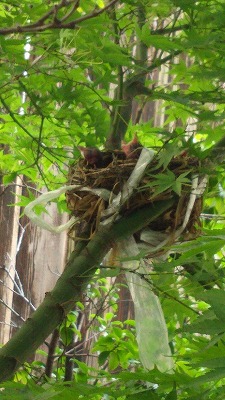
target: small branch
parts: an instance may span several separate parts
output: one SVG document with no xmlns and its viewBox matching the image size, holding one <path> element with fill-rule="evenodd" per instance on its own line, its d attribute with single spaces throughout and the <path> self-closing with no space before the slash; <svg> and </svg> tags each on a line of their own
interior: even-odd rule
<svg viewBox="0 0 225 400">
<path fill-rule="evenodd" d="M 74 359 L 73 355 L 66 354 L 68 350 L 68 352 L 72 349 L 74 348 L 74 343 L 75 333 L 73 333 L 73 338 L 71 343 L 67 346 L 65 346 L 65 355 L 66 353 L 65 368 L 64 380 L 65 382 L 70 381 L 74 380 L 73 379 L 74 363 Z"/>
<path fill-rule="evenodd" d="M 206 220 L 214 220 L 212 219 L 219 220 L 225 220 L 225 216 L 220 214 L 212 214 L 202 213 L 200 214 L 201 218 L 202 218 Z"/>
<path fill-rule="evenodd" d="M 1 192 L 0 196 L 2 196 L 5 192 L 7 190 L 11 188 L 12 187 L 19 187 L 32 190 L 36 193 L 41 195 L 42 193 L 43 195 L 43 192 L 39 190 L 34 187 L 30 186 L 26 184 L 19 184 L 15 183 L 11 183 L 7 185 L 1 184 L 0 183 L 0 188 L 2 187 L 5 189 Z"/>
<path fill-rule="evenodd" d="M 147 53 L 148 49 L 144 42 L 140 40 L 137 41 L 136 56 L 136 61 L 137 71 L 143 71 L 144 68 L 144 74 L 136 72 L 134 75 L 135 79 L 129 77 L 125 83 L 123 80 L 124 78 L 122 69 L 121 67 L 118 73 L 118 86 L 115 95 L 114 99 L 122 103 L 115 108 L 112 116 L 112 120 L 110 132 L 105 145 L 106 149 L 112 150 L 121 148 L 121 142 L 124 138 L 128 126 L 131 119 L 132 111 L 132 103 L 135 96 L 141 94 L 142 90 L 143 90 L 147 72 L 146 73 L 147 67 L 146 63 L 147 59 Z M 140 30 L 146 22 L 146 16 L 145 7 L 141 4 L 137 6 L 138 16 L 137 20 Z M 114 30 L 118 29 L 116 24 L 114 24 Z M 114 21 L 116 21 L 116 15 L 114 15 Z"/>
<path fill-rule="evenodd" d="M 135 118 L 134 125 L 135 125 L 139 124 L 144 108 L 147 102 L 147 101 L 145 98 L 141 105 L 138 106 L 137 112 Z"/>
<path fill-rule="evenodd" d="M 59 330 L 57 329 L 56 328 L 53 332 L 48 348 L 48 356 L 46 361 L 45 372 L 46 376 L 50 378 L 52 378 L 51 377 L 53 370 L 54 361 L 55 357 L 54 356 L 57 344 L 58 344 L 59 336 Z"/>
<path fill-rule="evenodd" d="M 105 7 L 98 10 L 95 10 L 91 13 L 79 18 L 73 22 L 77 23 L 75 24 L 79 24 L 79 23 L 84 21 L 87 20 L 94 18 L 100 15 L 117 3 L 120 0 L 112 0 L 109 4 L 105 6 Z"/>
<path fill-rule="evenodd" d="M 18 328 L 18 324 L 17 326 L 15 323 L 11 322 L 12 323 L 7 323 L 4 321 L 0 321 L 0 325 L 8 326 L 14 328 Z"/>
<path fill-rule="evenodd" d="M 148 67 L 143 71 L 137 74 L 135 74 L 131 77 L 129 78 L 130 82 L 134 82 L 139 80 L 143 75 L 145 75 L 164 64 L 168 63 L 167 62 L 172 60 L 173 58 L 182 53 L 182 50 L 177 50 L 173 52 L 172 52 L 167 56 L 166 56 L 163 58 L 158 58 Z M 140 89 L 140 94 L 148 94 L 143 92 L 143 91 L 144 88 L 146 92 L 147 87 L 146 89 L 144 86 L 143 84 L 142 88 L 140 85 L 139 91 Z M 148 90 L 150 91 L 149 88 Z"/>
<path fill-rule="evenodd" d="M 24 92 L 29 98 L 31 102 L 36 109 L 40 116 L 44 117 L 44 115 L 40 106 L 38 106 L 37 101 L 36 103 L 33 93 L 28 90 L 26 86 L 20 78 L 18 78 L 18 82 Z"/>
<path fill-rule="evenodd" d="M 164 35 L 176 32 L 187 29 L 188 29 L 192 26 L 189 24 L 185 24 L 178 26 L 174 26 L 170 28 L 162 28 L 150 31 L 151 35 Z"/>
<path fill-rule="evenodd" d="M 69 1 L 61 0 L 61 1 L 58 5 L 54 5 L 50 10 L 39 19 L 36 23 L 30 24 L 31 27 L 39 26 L 43 25 L 43 23 L 52 15 L 56 16 L 55 15 L 61 7 L 67 6 L 74 2 L 74 0 Z"/>
<path fill-rule="evenodd" d="M 7 308 L 14 314 L 18 317 L 24 322 L 25 322 L 25 319 L 17 312 L 10 306 L 5 302 L 1 299 L 0 298 L 0 303 L 2 304 Z"/>
<path fill-rule="evenodd" d="M 3 280 L 0 280 L 0 283 L 13 293 L 17 295 L 23 299 L 31 308 L 34 312 L 36 310 L 35 306 L 32 303 L 25 295 L 22 285 L 22 284 L 18 275 L 17 271 L 15 271 L 15 273 L 16 279 L 14 279 L 10 273 L 9 269 L 5 267 L 0 267 L 0 269 L 2 269 L 6 272 L 8 276 L 11 280 L 12 281 L 15 288 L 16 289 L 13 289 L 8 286 L 6 286 Z M 9 308 L 7 305 L 7 304 L 4 303 L 5 306 Z M 16 281 L 17 279 L 18 283 Z M 3 304 L 3 301 L 2 302 Z"/>
<path fill-rule="evenodd" d="M 76 0 L 72 7 L 65 16 L 61 18 L 61 22 L 62 22 L 68 19 L 78 7 L 79 5 L 79 0 Z"/>
<path fill-rule="evenodd" d="M 167 56 L 163 58 L 157 59 L 148 67 L 141 71 L 130 76 L 127 80 L 123 86 L 123 104 L 118 107 L 117 115 L 116 115 L 112 125 L 111 130 L 105 144 L 106 149 L 112 150 L 113 149 L 119 149 L 121 145 L 121 141 L 124 137 L 131 117 L 132 109 L 132 104 L 133 100 L 136 96 L 143 95 L 151 97 L 153 99 L 159 98 L 161 94 L 157 93 L 154 95 L 153 89 L 147 88 L 144 84 L 144 77 L 150 72 L 171 60 L 176 56 L 182 53 L 181 49 L 173 52 Z"/>
</svg>

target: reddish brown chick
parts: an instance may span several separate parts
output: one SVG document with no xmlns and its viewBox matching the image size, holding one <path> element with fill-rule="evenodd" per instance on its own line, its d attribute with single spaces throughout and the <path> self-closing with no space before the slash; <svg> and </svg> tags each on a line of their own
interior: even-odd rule
<svg viewBox="0 0 225 400">
<path fill-rule="evenodd" d="M 138 142 L 138 139 L 136 135 L 135 135 L 133 139 L 129 142 L 127 143 L 123 142 L 121 146 L 123 151 L 125 154 L 127 159 L 137 159 L 140 155 L 142 149 L 142 145 Z"/>
<path fill-rule="evenodd" d="M 83 157 L 87 162 L 89 165 L 96 166 L 101 166 L 102 160 L 102 155 L 101 151 L 97 148 L 93 147 L 89 147 L 77 146 L 78 149 Z"/>
</svg>

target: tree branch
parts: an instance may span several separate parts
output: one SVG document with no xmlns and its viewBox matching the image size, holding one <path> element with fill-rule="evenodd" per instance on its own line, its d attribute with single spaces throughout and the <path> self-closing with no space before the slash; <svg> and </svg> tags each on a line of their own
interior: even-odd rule
<svg viewBox="0 0 225 400">
<path fill-rule="evenodd" d="M 192 26 L 189 24 L 182 24 L 184 25 L 174 26 L 173 26 L 169 28 L 162 28 L 150 31 L 151 35 L 164 35 L 176 32 L 187 29 L 188 29 Z"/>
<path fill-rule="evenodd" d="M 57 329 L 55 329 L 52 334 L 48 349 L 48 354 L 46 363 L 45 368 L 45 373 L 47 377 L 51 378 L 51 377 L 53 370 L 54 360 L 54 356 L 57 344 L 58 344 L 59 336 L 59 330 Z"/>
<path fill-rule="evenodd" d="M 111 129 L 105 145 L 106 149 L 119 149 L 121 145 L 121 141 L 124 137 L 131 117 L 133 100 L 136 96 L 140 95 L 144 95 L 149 96 L 153 99 L 161 98 L 163 94 L 156 93 L 155 96 L 153 90 L 146 87 L 144 83 L 145 79 L 142 79 L 150 72 L 174 58 L 176 56 L 182 53 L 181 49 L 173 52 L 167 56 L 163 58 L 155 60 L 150 66 L 143 69 L 139 72 L 132 74 L 123 85 L 123 98 L 122 100 L 123 104 L 117 108 L 117 114 L 115 118 L 116 122 L 111 125 Z"/>
<path fill-rule="evenodd" d="M 140 76 L 133 82 L 129 77 L 125 83 L 123 81 L 123 74 L 119 73 L 119 82 L 118 87 L 115 93 L 115 100 L 119 100 L 123 103 L 115 108 L 112 118 L 111 130 L 107 139 L 106 144 L 106 149 L 119 149 L 122 141 L 125 135 L 132 113 L 132 103 L 135 96 L 139 94 L 140 86 L 144 88 L 145 77 L 146 79 L 146 73 Z M 137 71 L 141 71 L 146 70 L 147 54 L 148 48 L 143 41 L 138 39 L 137 43 L 136 54 L 136 59 Z M 145 5 L 139 4 L 137 8 L 138 20 L 139 29 L 142 29 L 146 21 L 146 14 Z M 136 72 L 134 77 L 138 76 L 138 72 Z M 114 17 L 115 21 L 117 19 Z"/>
<path fill-rule="evenodd" d="M 107 226 L 102 226 L 92 239 L 84 248 L 80 247 L 79 251 L 73 252 L 69 260 L 64 272 L 58 280 L 52 292 L 46 294 L 44 301 L 7 344 L 0 349 L 0 381 L 3 381 L 11 377 L 30 355 L 42 344 L 45 339 L 62 321 L 67 313 L 73 308 L 76 301 L 79 301 L 86 286 L 100 264 L 103 258 L 114 244 L 124 238 L 133 234 L 146 226 L 171 207 L 174 201 L 172 199 L 165 201 L 160 201 L 154 206 L 148 206 L 134 212 L 126 217 L 122 217 L 119 221 L 112 223 Z"/>
<path fill-rule="evenodd" d="M 81 17 L 68 22 L 65 22 L 79 6 L 79 0 L 73 0 L 69 1 L 65 0 L 61 0 L 61 2 L 57 5 L 56 5 L 39 19 L 39 20 L 34 23 L 25 25 L 19 25 L 0 29 L 0 35 L 7 35 L 13 33 L 36 33 L 45 31 L 50 29 L 54 30 L 55 29 L 76 29 L 77 25 L 84 21 L 97 17 L 103 13 L 118 2 L 120 0 L 112 0 L 109 4 L 102 8 L 97 10 L 92 11 L 92 12 Z M 57 13 L 62 7 L 66 7 L 73 4 L 72 8 L 61 20 L 57 18 Z M 52 16 L 52 21 L 48 23 L 44 24 L 45 21 Z"/>
</svg>

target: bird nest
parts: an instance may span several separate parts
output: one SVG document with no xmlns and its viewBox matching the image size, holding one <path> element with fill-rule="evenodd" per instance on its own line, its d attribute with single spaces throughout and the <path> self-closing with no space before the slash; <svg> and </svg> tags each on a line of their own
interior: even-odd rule
<svg viewBox="0 0 225 400">
<path fill-rule="evenodd" d="M 164 168 L 160 165 L 158 156 L 154 157 L 147 167 L 140 181 L 126 201 L 120 207 L 119 214 L 125 216 L 147 205 L 152 208 L 158 201 L 174 198 L 174 202 L 170 209 L 149 224 L 149 228 L 155 231 L 158 231 L 171 233 L 183 226 L 182 234 L 184 234 L 188 237 L 194 237 L 198 235 L 200 224 L 200 215 L 202 208 L 202 189 L 191 201 L 191 197 L 193 190 L 193 176 L 196 177 L 199 169 L 199 159 L 185 155 L 181 155 L 173 158 L 167 166 L 166 171 L 171 171 L 174 175 L 176 181 L 181 175 L 191 180 L 186 180 L 182 185 L 179 192 L 170 187 L 163 191 L 159 190 L 156 179 L 159 174 L 166 173 Z M 134 170 L 137 160 L 131 159 L 126 159 L 123 152 L 117 152 L 115 153 L 104 153 L 104 162 L 102 167 L 97 169 L 95 165 L 88 165 L 85 159 L 80 160 L 71 166 L 69 172 L 69 184 L 77 186 L 66 193 L 68 210 L 81 221 L 85 221 L 89 223 L 91 227 L 90 235 L 97 230 L 100 223 L 107 216 L 107 211 L 112 201 L 122 190 Z M 187 210 L 191 203 L 191 208 L 187 219 Z M 198 180 L 196 188 L 199 184 L 199 177 Z"/>
</svg>

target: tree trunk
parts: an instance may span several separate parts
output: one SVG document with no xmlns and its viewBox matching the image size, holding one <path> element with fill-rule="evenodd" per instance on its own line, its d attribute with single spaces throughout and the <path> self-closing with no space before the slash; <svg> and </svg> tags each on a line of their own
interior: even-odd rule
<svg viewBox="0 0 225 400">
<path fill-rule="evenodd" d="M 19 225 L 20 207 L 18 206 L 10 207 L 7 205 L 16 203 L 18 201 L 18 197 L 21 193 L 21 187 L 17 185 L 22 183 L 18 176 L 15 183 L 17 184 L 12 188 L 10 186 L 4 189 L 2 184 L 1 186 L 0 201 L 0 208 L 1 212 L 0 217 L 0 238 L 1 248 L 5 250 L 0 253 L 0 284 L 1 282 L 0 291 L 0 296 L 1 300 L 0 307 L 0 343 L 6 343 L 9 339 L 11 334 L 11 330 L 14 325 L 13 324 L 14 317 L 18 317 L 13 309 L 13 300 L 14 292 L 13 294 L 14 287 L 16 266 L 17 240 L 19 233 Z"/>
</svg>

